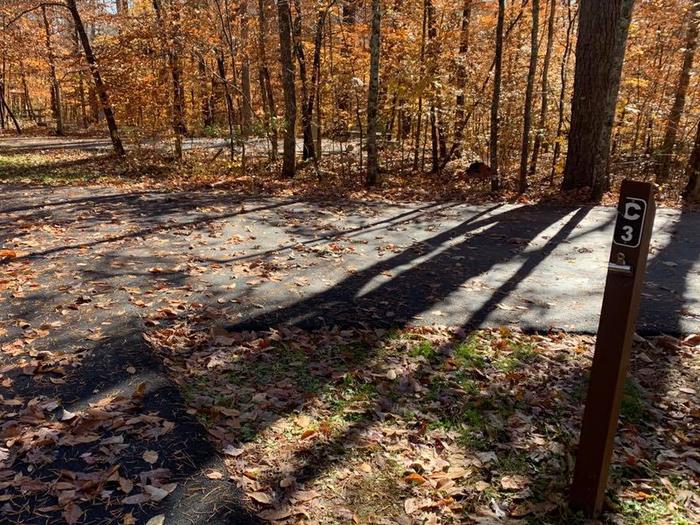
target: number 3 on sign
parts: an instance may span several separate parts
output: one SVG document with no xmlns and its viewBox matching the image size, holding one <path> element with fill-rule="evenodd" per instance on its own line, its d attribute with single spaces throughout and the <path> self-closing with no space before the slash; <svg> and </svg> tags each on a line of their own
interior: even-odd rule
<svg viewBox="0 0 700 525">
<path fill-rule="evenodd" d="M 634 230 L 632 226 L 626 225 L 627 226 L 623 226 L 623 233 L 621 237 L 623 241 L 628 242 L 630 242 L 633 238 L 633 234 Z"/>
</svg>

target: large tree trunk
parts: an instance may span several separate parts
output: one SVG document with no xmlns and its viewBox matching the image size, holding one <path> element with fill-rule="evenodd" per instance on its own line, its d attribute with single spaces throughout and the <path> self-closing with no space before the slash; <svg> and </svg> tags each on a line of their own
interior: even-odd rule
<svg viewBox="0 0 700 525">
<path fill-rule="evenodd" d="M 113 111 L 111 106 L 107 89 L 103 81 L 84 26 L 79 13 L 75 0 L 66 0 L 74 22 L 75 28 L 80 38 L 88 65 L 89 65 L 93 78 L 98 97 L 99 97 L 104 115 L 107 122 L 114 151 L 119 156 L 123 156 L 125 152 L 119 135 L 117 126 Z"/>
<path fill-rule="evenodd" d="M 688 163 L 686 174 L 688 177 L 688 182 L 684 192 L 684 196 L 689 202 L 700 203 L 700 123 L 697 128 L 697 130 L 693 150 Z"/>
<path fill-rule="evenodd" d="M 276 0 L 277 4 L 280 47 L 280 63 L 285 105 L 285 130 L 283 155 L 282 178 L 293 178 L 295 174 L 295 150 L 296 146 L 295 135 L 296 113 L 295 68 L 292 53 L 292 19 L 289 0 Z"/>
<path fill-rule="evenodd" d="M 529 154 L 530 131 L 533 100 L 533 93 L 537 63 L 539 42 L 538 41 L 539 19 L 539 0 L 533 0 L 532 5 L 532 19 L 531 40 L 529 65 L 526 88 L 523 125 L 523 131 L 521 151 L 521 157 L 518 188 L 520 193 L 524 193 L 527 189 L 527 169 Z"/>
<path fill-rule="evenodd" d="M 259 80 L 265 118 L 265 126 L 268 131 L 268 135 L 271 145 L 271 161 L 277 158 L 278 143 L 277 128 L 275 121 L 276 112 L 274 96 L 271 85 L 271 78 L 267 60 L 265 38 L 266 31 L 265 14 L 265 5 L 264 0 L 258 0 L 258 48 L 259 70 Z"/>
<path fill-rule="evenodd" d="M 370 187 L 377 184 L 379 167 L 378 165 L 377 126 L 379 79 L 380 51 L 380 29 L 381 11 L 380 0 L 372 0 L 372 16 L 370 38 L 370 63 L 368 97 L 367 108 L 367 183 Z"/>
<path fill-rule="evenodd" d="M 580 6 L 578 40 L 576 46 L 576 60 L 568 150 L 562 190 L 568 190 L 588 187 L 592 189 L 592 197 L 597 198 L 607 189 L 609 169 L 610 141 L 631 14 L 634 0 L 612 0 L 605 2 L 590 0 L 581 0 Z"/>
<path fill-rule="evenodd" d="M 546 128 L 546 120 L 548 105 L 548 75 L 553 47 L 556 6 L 558 0 L 551 0 L 549 7 L 547 37 L 547 43 L 543 66 L 541 86 L 541 102 L 538 126 L 533 147 L 533 152 L 529 172 L 531 176 L 535 174 L 537 167 L 538 158 L 542 142 L 543 142 Z"/>
<path fill-rule="evenodd" d="M 690 9 L 689 17 L 689 24 L 686 37 L 683 61 L 676 89 L 673 106 L 670 111 L 665 131 L 663 144 L 658 154 L 656 177 L 657 182 L 662 183 L 668 179 L 670 171 L 671 163 L 679 125 L 685 104 L 698 37 L 698 14 L 700 10 L 700 3 L 694 0 Z"/>
<path fill-rule="evenodd" d="M 495 68 L 494 73 L 494 82 L 491 108 L 490 139 L 489 143 L 491 171 L 491 187 L 492 191 L 498 191 L 500 186 L 498 170 L 498 142 L 499 114 L 501 83 L 502 67 L 503 41 L 504 11 L 505 13 L 505 0 L 499 0 L 496 33 L 496 44 L 494 64 Z"/>
<path fill-rule="evenodd" d="M 51 110 L 56 123 L 56 136 L 65 136 L 61 104 L 61 92 L 60 85 L 57 79 L 55 57 L 51 40 L 51 29 L 47 15 L 46 6 L 42 5 L 41 10 L 45 33 L 45 43 L 49 68 L 50 92 Z"/>
</svg>

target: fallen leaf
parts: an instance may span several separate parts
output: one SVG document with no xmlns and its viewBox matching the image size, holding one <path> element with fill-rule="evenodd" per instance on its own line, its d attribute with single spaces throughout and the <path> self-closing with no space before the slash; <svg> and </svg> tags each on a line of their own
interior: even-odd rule
<svg viewBox="0 0 700 525">
<path fill-rule="evenodd" d="M 217 470 L 210 470 L 205 473 L 206 477 L 210 479 L 217 480 L 223 479 L 223 473 Z"/>
<path fill-rule="evenodd" d="M 150 496 L 152 500 L 158 502 L 165 498 L 168 494 L 167 490 L 151 485 L 144 485 L 144 491 Z"/>
<path fill-rule="evenodd" d="M 263 492 L 253 492 L 249 494 L 250 498 L 259 503 L 268 505 L 271 504 L 272 500 L 269 495 Z"/>
<path fill-rule="evenodd" d="M 164 514 L 160 514 L 149 519 L 146 523 L 146 525 L 164 525 L 165 521 L 165 516 Z"/>
<path fill-rule="evenodd" d="M 521 490 L 526 487 L 529 482 L 528 478 L 524 476 L 515 474 L 517 475 L 506 475 L 502 477 L 500 481 L 501 485 L 504 490 Z"/>
<path fill-rule="evenodd" d="M 145 461 L 150 464 L 155 464 L 158 460 L 158 456 L 159 458 L 158 452 L 152 450 L 148 450 L 144 452 L 142 456 L 144 460 Z"/>
<path fill-rule="evenodd" d="M 82 509 L 75 503 L 71 502 L 65 508 L 63 513 L 63 517 L 68 524 L 72 525 L 78 522 L 83 513 Z"/>
</svg>

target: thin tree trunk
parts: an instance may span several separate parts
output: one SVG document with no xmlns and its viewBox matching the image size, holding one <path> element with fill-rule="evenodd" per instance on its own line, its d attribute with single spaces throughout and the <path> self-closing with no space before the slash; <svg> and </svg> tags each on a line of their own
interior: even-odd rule
<svg viewBox="0 0 700 525">
<path fill-rule="evenodd" d="M 667 181 L 670 173 L 671 162 L 679 125 L 685 104 L 698 37 L 698 15 L 700 11 L 700 2 L 693 1 L 689 15 L 689 22 L 684 49 L 684 57 L 676 89 L 673 106 L 670 111 L 665 131 L 663 143 L 658 155 L 656 174 L 656 180 L 660 183 Z"/>
<path fill-rule="evenodd" d="M 558 0 L 551 0 L 549 6 L 547 36 L 546 50 L 543 65 L 541 85 L 541 102 L 538 126 L 534 142 L 531 162 L 529 170 L 530 175 L 534 176 L 537 166 L 540 149 L 545 135 L 547 118 L 549 88 L 548 81 L 548 75 L 553 47 L 556 7 Z"/>
<path fill-rule="evenodd" d="M 22 85 L 25 106 L 27 114 L 33 121 L 37 121 L 33 108 L 31 101 L 30 95 L 26 78 L 23 61 L 20 61 L 20 73 Z"/>
<path fill-rule="evenodd" d="M 457 60 L 456 81 L 458 92 L 456 99 L 456 105 L 454 124 L 454 142 L 456 146 L 454 150 L 454 156 L 460 159 L 462 152 L 462 143 L 464 134 L 465 106 L 466 98 L 465 94 L 467 75 L 467 68 L 466 68 L 469 45 L 469 39 L 471 16 L 472 0 L 463 0 L 459 51 Z"/>
<path fill-rule="evenodd" d="M 261 95 L 263 99 L 263 110 L 266 122 L 265 125 L 271 145 L 271 160 L 277 159 L 278 142 L 277 127 L 275 122 L 276 112 L 274 97 L 271 84 L 271 78 L 267 59 L 265 37 L 267 25 L 265 22 L 265 0 L 258 0 L 258 43 L 259 77 Z"/>
<path fill-rule="evenodd" d="M 603 3 L 592 0 L 582 0 L 580 6 L 578 39 L 576 46 L 576 60 L 571 122 L 567 158 L 562 189 L 567 190 L 588 187 L 592 189 L 592 198 L 597 199 L 607 188 L 608 181 L 611 132 L 618 93 L 628 31 L 634 0 L 613 0 Z"/>
<path fill-rule="evenodd" d="M 498 191 L 500 186 L 498 170 L 498 148 L 499 114 L 501 84 L 502 68 L 503 40 L 504 13 L 505 11 L 505 0 L 499 0 L 496 33 L 495 67 L 494 78 L 494 83 L 491 107 L 490 142 L 489 141 L 491 172 L 491 187 L 492 191 Z"/>
<path fill-rule="evenodd" d="M 436 72 L 437 52 L 436 44 L 437 31 L 435 24 L 435 7 L 432 0 L 424 0 L 424 7 L 426 14 L 427 23 L 428 47 L 427 52 L 429 68 L 429 78 L 432 80 Z M 431 89 L 430 96 L 430 105 L 429 110 L 431 134 L 431 172 L 436 173 L 440 170 L 439 153 L 439 146 L 440 136 L 438 128 L 438 112 L 435 89 Z"/>
<path fill-rule="evenodd" d="M 423 105 L 423 101 L 422 90 L 419 95 L 418 102 L 417 120 L 415 132 L 414 145 L 414 150 L 413 169 L 417 171 L 419 164 L 419 156 L 421 152 L 420 144 L 421 140 L 421 136 Z M 420 69 L 421 75 L 424 74 L 425 50 L 427 23 L 427 11 L 425 2 L 424 0 L 422 18 L 422 28 L 420 50 Z M 421 157 L 421 166 L 423 165 L 423 161 Z"/>
<path fill-rule="evenodd" d="M 180 14 L 177 2 L 171 2 L 166 13 L 160 0 L 152 0 L 156 18 L 162 32 L 168 60 L 168 65 L 171 73 L 172 91 L 172 127 L 175 137 L 175 155 L 178 160 L 182 160 L 182 136 L 186 131 L 184 116 L 184 89 L 182 81 L 182 69 L 180 63 L 180 49 L 179 20 Z"/>
<path fill-rule="evenodd" d="M 310 151 L 316 161 L 320 156 L 320 147 L 316 148 L 313 135 L 313 117 L 314 103 L 318 100 L 320 85 L 320 76 L 321 56 L 324 26 L 327 13 L 327 9 L 319 9 L 316 22 L 314 38 L 314 48 L 312 68 L 311 85 L 308 94 L 308 99 L 303 110 L 305 114 L 302 120 L 308 123 L 308 132 L 305 126 L 304 133 L 304 140 L 305 144 L 304 149 Z M 317 120 L 320 116 L 317 110 Z M 317 127 L 320 132 L 320 127 Z M 306 144 L 308 140 L 308 147 Z"/>
<path fill-rule="evenodd" d="M 300 0 L 294 0 L 295 11 L 293 36 L 294 48 L 299 68 L 299 75 L 301 86 L 301 107 L 302 105 L 301 119 L 303 138 L 302 160 L 306 160 L 315 157 L 312 127 L 312 114 L 308 110 L 311 101 L 311 111 L 313 108 L 313 101 L 311 98 L 308 82 L 302 32 L 302 13 Z"/>
<path fill-rule="evenodd" d="M 527 171 L 529 154 L 530 131 L 533 100 L 533 94 L 537 64 L 539 43 L 538 39 L 539 23 L 539 0 L 532 0 L 532 22 L 531 37 L 530 56 L 526 88 L 523 124 L 523 130 L 518 191 L 523 194 L 528 188 L 527 176 Z"/>
<path fill-rule="evenodd" d="M 379 168 L 378 164 L 377 131 L 378 97 L 379 83 L 380 49 L 380 27 L 381 13 L 380 0 L 372 0 L 372 16 L 370 38 L 370 66 L 367 111 L 367 186 L 373 186 L 377 184 Z"/>
<path fill-rule="evenodd" d="M 688 179 L 684 194 L 685 199 L 689 201 L 689 202 L 700 203 L 700 123 L 697 128 L 693 150 L 689 160 L 686 172 Z"/>
<path fill-rule="evenodd" d="M 217 52 L 217 67 L 220 79 L 224 89 L 225 102 L 227 114 L 227 121 L 229 132 L 229 151 L 231 160 L 235 159 L 235 144 L 234 121 L 234 112 L 233 101 L 226 76 L 225 58 L 223 50 L 219 49 Z"/>
<path fill-rule="evenodd" d="M 578 9 L 572 16 L 571 4 L 571 0 L 567 0 L 567 13 L 568 21 L 565 40 L 565 47 L 561 62 L 560 75 L 560 88 L 558 108 L 558 119 L 550 176 L 550 185 L 554 185 L 554 180 L 556 168 L 560 154 L 563 137 L 564 110 L 565 102 L 565 95 L 568 75 L 567 74 L 568 64 L 571 48 L 571 35 L 574 23 L 578 15 Z"/>
<path fill-rule="evenodd" d="M 9 117 L 13 122 L 16 131 L 18 135 L 22 133 L 21 128 L 11 109 L 7 103 L 3 94 L 4 90 L 4 82 L 0 86 L 0 104 L 5 108 L 6 112 Z"/>
<path fill-rule="evenodd" d="M 46 10 L 46 6 L 42 5 L 41 10 L 45 33 L 45 43 L 49 68 L 50 92 L 51 108 L 53 116 L 56 122 L 56 136 L 65 136 L 61 104 L 61 92 L 60 85 L 57 79 L 55 57 L 51 40 L 51 35 L 50 26 Z"/>
<path fill-rule="evenodd" d="M 296 113 L 295 70 L 292 54 L 292 19 L 289 0 L 276 0 L 277 4 L 280 47 L 280 63 L 285 105 L 285 127 L 282 178 L 293 178 L 295 174 L 295 150 L 296 146 L 295 135 Z"/>
<path fill-rule="evenodd" d="M 242 127 L 242 133 L 245 138 L 250 134 L 253 113 L 251 96 L 250 75 L 250 59 L 247 52 L 248 30 L 248 0 L 243 0 L 240 5 L 240 15 L 241 19 L 240 24 L 242 53 L 241 64 L 241 75 L 242 105 L 241 111 Z"/>
<path fill-rule="evenodd" d="M 104 115 L 107 122 L 114 151 L 119 156 L 123 156 L 125 152 L 119 135 L 115 117 L 111 106 L 107 89 L 101 77 L 100 71 L 79 13 L 75 0 L 66 0 L 73 19 L 76 30 L 80 38 L 88 65 L 89 65 L 93 78 L 98 97 L 99 97 Z"/>
</svg>

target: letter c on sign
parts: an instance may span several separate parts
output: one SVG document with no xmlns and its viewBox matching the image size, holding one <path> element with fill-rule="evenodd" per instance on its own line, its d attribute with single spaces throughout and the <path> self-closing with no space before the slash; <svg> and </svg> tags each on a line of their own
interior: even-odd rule
<svg viewBox="0 0 700 525">
<path fill-rule="evenodd" d="M 632 202 L 626 202 L 625 205 L 625 211 L 624 218 L 628 220 L 636 220 L 640 218 L 642 214 L 638 213 L 642 210 L 642 205 Z"/>
</svg>

